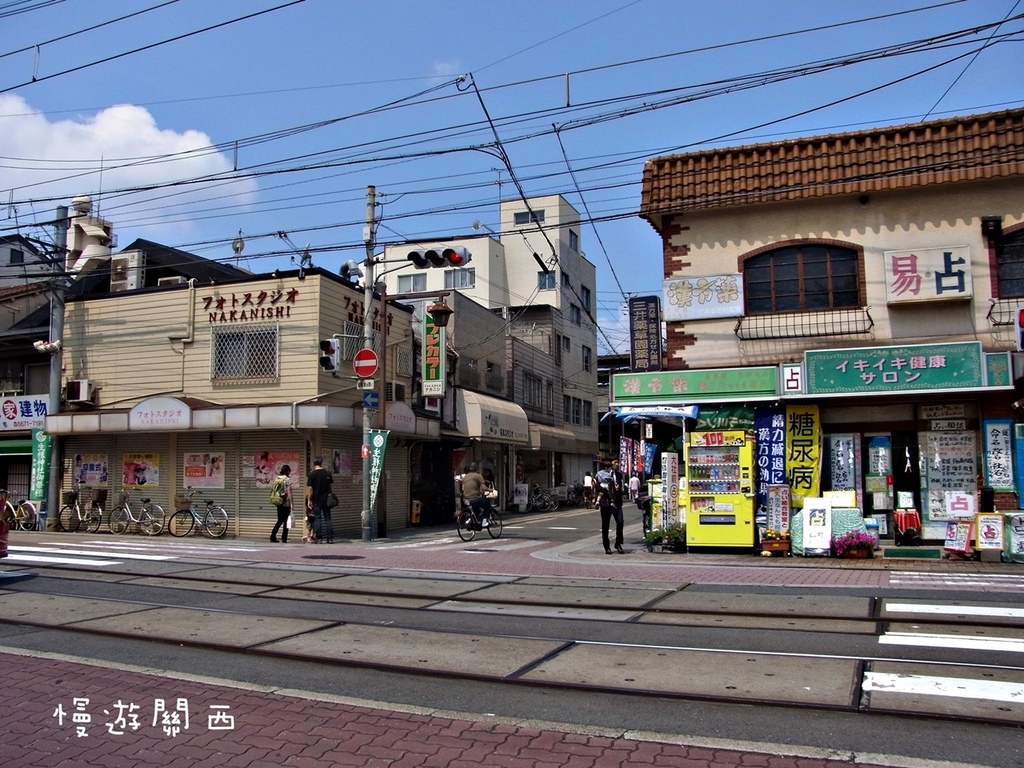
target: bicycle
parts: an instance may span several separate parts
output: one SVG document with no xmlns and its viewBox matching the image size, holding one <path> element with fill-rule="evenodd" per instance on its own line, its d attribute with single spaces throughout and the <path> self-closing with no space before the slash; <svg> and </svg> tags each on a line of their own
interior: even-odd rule
<svg viewBox="0 0 1024 768">
<path fill-rule="evenodd" d="M 107 489 L 92 489 L 90 493 L 90 500 L 89 505 L 84 511 L 79 503 L 80 493 L 79 488 L 63 494 L 63 505 L 59 512 L 57 523 L 60 529 L 72 533 L 77 532 L 83 524 L 88 533 L 97 533 L 101 527 L 107 493 Z"/>
<path fill-rule="evenodd" d="M 557 510 L 559 503 L 557 497 L 548 491 L 541 488 L 540 484 L 534 484 L 532 492 L 528 500 L 528 508 L 535 509 L 540 512 L 548 512 Z"/>
<path fill-rule="evenodd" d="M 481 523 L 481 519 L 477 511 L 468 503 L 464 503 L 462 509 L 457 518 L 457 531 L 460 538 L 467 542 L 472 541 L 478 531 L 487 530 L 491 538 L 496 539 L 500 537 L 503 527 L 503 522 L 497 509 L 492 507 L 488 517 L 489 525 L 485 529 Z"/>
<path fill-rule="evenodd" d="M 205 514 L 201 515 L 196 511 L 193 499 L 196 491 L 189 487 L 184 494 L 175 495 L 175 504 L 176 510 L 170 521 L 170 533 L 176 537 L 183 537 L 191 533 L 197 522 L 206 535 L 212 538 L 221 538 L 225 536 L 228 526 L 228 515 L 222 507 L 216 506 L 212 500 L 206 500 L 206 507 Z"/>
<path fill-rule="evenodd" d="M 118 506 L 111 511 L 109 519 L 109 527 L 112 533 L 123 534 L 134 524 L 138 531 L 154 537 L 163 531 L 165 520 L 164 509 L 147 498 L 141 499 L 142 505 L 137 519 L 130 506 L 130 491 L 124 491 L 119 494 L 118 501 Z"/>
<path fill-rule="evenodd" d="M 36 508 L 29 500 L 18 501 L 16 505 L 9 500 L 7 489 L 0 489 L 0 499 L 2 499 L 3 517 L 12 530 L 28 531 L 37 529 L 38 519 Z"/>
</svg>

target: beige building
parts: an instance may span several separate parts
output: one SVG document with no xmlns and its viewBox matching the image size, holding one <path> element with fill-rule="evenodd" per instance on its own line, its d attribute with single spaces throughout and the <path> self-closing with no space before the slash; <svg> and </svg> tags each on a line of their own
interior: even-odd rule
<svg viewBox="0 0 1024 768">
<path fill-rule="evenodd" d="M 890 516 L 899 505 L 920 510 L 928 537 L 942 538 L 954 504 L 981 508 L 980 485 L 994 486 L 1000 509 L 1018 508 L 1019 469 L 1013 470 L 1012 451 L 1020 441 L 1012 380 L 1020 375 L 1013 322 L 1024 296 L 1024 109 L 997 113 L 655 158 L 645 166 L 641 214 L 662 237 L 664 274 L 661 296 L 667 339 L 665 372 L 614 376 L 613 405 L 699 405 L 709 430 L 727 423 L 752 428 L 760 412 L 801 413 L 818 432 L 823 450 L 814 471 L 815 490 L 855 490 L 863 510 Z M 786 442 L 786 483 L 796 479 Z"/>
<path fill-rule="evenodd" d="M 264 275 L 213 284 L 192 281 L 69 300 L 66 311 L 63 358 L 66 398 L 60 413 L 47 417 L 46 430 L 62 440 L 64 491 L 76 485 L 107 490 L 111 502 L 122 489 L 155 500 L 171 513 L 175 494 L 189 487 L 226 508 L 230 516 L 229 535 L 267 537 L 276 519 L 269 497 L 269 479 L 287 462 L 292 468 L 300 494 L 313 456 L 322 455 L 333 474 L 340 503 L 332 515 L 337 536 L 360 537 L 362 500 L 363 393 L 357 389 L 350 360 L 362 345 L 364 293 L 329 273 L 315 268 L 274 276 Z M 413 348 L 410 311 L 389 303 L 387 310 L 387 411 L 381 427 L 390 431 L 376 524 L 380 529 L 405 527 L 409 520 L 409 449 L 418 441 L 438 438 L 438 421 L 415 413 L 404 398 L 412 390 Z M 340 370 L 333 374 L 321 366 L 319 340 L 334 337 L 341 348 Z M 373 312 L 377 353 L 382 354 L 383 314 L 375 301 Z M 297 510 L 293 535 L 301 535 L 302 513 Z"/>
</svg>

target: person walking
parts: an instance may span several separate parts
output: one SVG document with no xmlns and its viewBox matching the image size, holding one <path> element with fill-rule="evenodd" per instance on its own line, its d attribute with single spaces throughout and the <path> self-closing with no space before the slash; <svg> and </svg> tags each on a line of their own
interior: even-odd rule
<svg viewBox="0 0 1024 768">
<path fill-rule="evenodd" d="M 594 478 L 591 472 L 586 471 L 582 481 L 583 491 L 583 499 L 587 509 L 593 508 L 595 491 L 594 486 Z"/>
<path fill-rule="evenodd" d="M 333 526 L 331 516 L 331 510 L 328 504 L 328 497 L 332 490 L 333 480 L 331 473 L 324 469 L 322 458 L 318 456 L 313 459 L 313 470 L 308 474 L 305 493 L 306 507 L 313 512 L 313 531 L 307 540 L 311 543 L 333 543 Z"/>
<path fill-rule="evenodd" d="M 489 518 L 491 510 L 491 504 L 486 495 L 487 483 L 484 477 L 479 471 L 479 465 L 473 461 L 469 466 L 467 471 L 462 478 L 462 493 L 465 500 L 479 517 L 482 529 L 489 527 Z"/>
<path fill-rule="evenodd" d="M 291 515 L 292 503 L 292 490 L 291 467 L 286 464 L 280 468 L 280 474 L 274 481 L 273 485 L 278 487 L 281 502 L 276 504 L 277 514 L 277 521 L 270 535 L 270 541 L 274 543 L 278 542 L 277 536 L 280 529 L 281 533 L 281 543 L 288 543 L 289 519 Z"/>
<path fill-rule="evenodd" d="M 635 472 L 633 472 L 630 477 L 628 485 L 630 500 L 635 503 L 637 500 L 639 494 L 640 482 L 639 478 Z"/>
<path fill-rule="evenodd" d="M 616 523 L 615 550 L 621 554 L 625 554 L 623 547 L 623 534 L 624 520 L 622 507 L 624 487 L 624 479 L 618 468 L 619 464 L 618 460 L 603 459 L 602 468 L 596 475 L 597 493 L 597 502 L 600 509 L 602 524 L 602 538 L 606 554 L 612 554 L 609 532 L 611 520 L 614 516 Z"/>
</svg>

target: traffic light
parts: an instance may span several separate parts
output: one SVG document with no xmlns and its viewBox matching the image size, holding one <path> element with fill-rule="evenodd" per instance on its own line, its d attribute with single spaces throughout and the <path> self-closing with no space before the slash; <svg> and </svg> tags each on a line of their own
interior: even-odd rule
<svg viewBox="0 0 1024 768">
<path fill-rule="evenodd" d="M 464 247 L 445 247 L 443 248 L 430 248 L 410 251 L 407 256 L 407 260 L 411 261 L 417 269 L 427 269 L 437 267 L 441 268 L 452 267 L 463 267 L 471 261 L 473 255 Z"/>
<path fill-rule="evenodd" d="M 1024 351 L 1024 308 L 1017 308 L 1015 311 L 1015 349 L 1018 351 Z"/>
<path fill-rule="evenodd" d="M 327 371 L 336 374 L 340 368 L 340 340 L 332 338 L 330 339 L 321 339 L 319 343 L 320 352 L 319 363 L 322 368 Z"/>
</svg>

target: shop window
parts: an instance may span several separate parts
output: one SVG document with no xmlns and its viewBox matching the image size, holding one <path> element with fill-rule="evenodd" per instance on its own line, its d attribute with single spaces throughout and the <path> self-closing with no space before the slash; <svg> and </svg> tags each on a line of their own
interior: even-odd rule
<svg viewBox="0 0 1024 768">
<path fill-rule="evenodd" d="M 789 312 L 807 312 L 859 308 L 860 304 L 859 254 L 856 250 L 830 245 L 808 243 L 782 247 L 749 257 L 742 264 L 747 315 L 764 315 Z"/>
<path fill-rule="evenodd" d="M 278 326 L 258 326 L 241 329 L 231 328 L 214 328 L 212 333 L 211 380 L 269 379 L 279 377 Z"/>
<path fill-rule="evenodd" d="M 1024 297 L 1024 228 L 1015 232 L 1004 235 L 998 247 L 997 252 L 998 294 L 999 298 L 1013 298 Z"/>
</svg>

